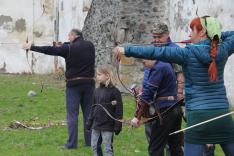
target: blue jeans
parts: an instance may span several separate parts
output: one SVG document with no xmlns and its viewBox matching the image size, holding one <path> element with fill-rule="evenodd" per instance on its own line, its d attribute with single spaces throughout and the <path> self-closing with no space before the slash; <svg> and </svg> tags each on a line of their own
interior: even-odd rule
<svg viewBox="0 0 234 156">
<path fill-rule="evenodd" d="M 67 87 L 66 92 L 66 103 L 67 117 L 68 137 L 67 143 L 64 145 L 68 148 L 76 148 L 78 143 L 78 121 L 79 109 L 79 105 L 80 103 L 81 107 L 83 114 L 84 135 L 85 143 L 88 146 L 92 145 L 91 144 L 91 132 L 86 129 L 86 127 L 85 122 L 86 124 L 91 109 L 93 92 L 94 90 L 94 85 L 90 84 L 83 84 L 71 87 Z"/>
<path fill-rule="evenodd" d="M 185 142 L 184 152 L 184 156 L 203 156 L 203 153 L 205 150 L 206 145 L 193 144 L 187 143 Z M 221 144 L 220 147 L 221 145 L 223 152 L 224 150 L 225 156 L 234 156 L 234 144 Z"/>
<path fill-rule="evenodd" d="M 98 156 L 98 152 L 97 149 L 99 145 L 100 147 L 99 143 L 100 135 L 102 138 L 102 142 L 103 140 L 105 150 L 106 156 L 111 156 L 115 155 L 113 153 L 112 141 L 113 143 L 113 132 L 103 131 L 96 130 L 92 129 L 91 141 L 91 145 L 93 150 L 94 156 Z"/>
</svg>

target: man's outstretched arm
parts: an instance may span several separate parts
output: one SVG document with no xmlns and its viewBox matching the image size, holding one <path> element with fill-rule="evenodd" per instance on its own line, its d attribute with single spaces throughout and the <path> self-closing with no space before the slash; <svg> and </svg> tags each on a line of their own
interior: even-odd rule
<svg viewBox="0 0 234 156">
<path fill-rule="evenodd" d="M 26 43 L 27 44 L 23 44 L 22 48 L 26 50 L 29 49 L 32 51 L 33 51 L 46 54 L 49 55 L 55 56 L 59 56 L 64 57 L 64 58 L 68 56 L 69 51 L 70 47 L 69 46 L 71 45 L 67 44 L 63 44 L 63 45 L 59 47 L 49 46 L 36 46 Z"/>
</svg>

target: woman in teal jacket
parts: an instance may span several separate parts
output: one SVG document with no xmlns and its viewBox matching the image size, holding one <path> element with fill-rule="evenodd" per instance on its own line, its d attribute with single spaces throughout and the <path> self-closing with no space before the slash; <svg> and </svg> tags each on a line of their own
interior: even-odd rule
<svg viewBox="0 0 234 156">
<path fill-rule="evenodd" d="M 221 33 L 221 25 L 215 18 L 206 16 L 207 17 L 198 17 L 192 20 L 190 27 L 192 31 L 191 34 L 191 40 L 192 44 L 187 44 L 185 48 L 144 46 L 133 46 L 117 47 L 115 50 L 115 55 L 117 59 L 120 59 L 121 54 L 131 57 L 150 59 L 155 59 L 168 62 L 175 63 L 182 65 L 185 77 L 185 95 L 187 127 L 214 117 L 227 113 L 229 110 L 229 105 L 224 84 L 223 74 L 225 65 L 228 59 L 228 57 L 234 53 L 234 32 L 227 32 Z M 231 116 L 228 116 L 188 130 L 185 134 L 185 156 L 201 156 L 206 144 L 220 144 L 226 156 L 234 156 L 234 123 Z M 131 123 L 136 126 L 139 122 L 135 117 Z"/>
</svg>

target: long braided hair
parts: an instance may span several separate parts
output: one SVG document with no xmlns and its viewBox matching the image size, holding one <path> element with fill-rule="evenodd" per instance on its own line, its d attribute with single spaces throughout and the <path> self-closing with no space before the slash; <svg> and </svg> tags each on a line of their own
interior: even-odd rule
<svg viewBox="0 0 234 156">
<path fill-rule="evenodd" d="M 219 39 L 218 35 L 216 35 L 212 38 L 208 38 L 211 40 L 211 47 L 210 52 L 211 62 L 208 69 L 208 73 L 209 75 L 210 81 L 216 81 L 218 78 L 217 68 L 216 61 L 217 51 L 218 49 Z M 205 16 L 201 17 L 197 17 L 192 20 L 190 24 L 190 29 L 191 27 L 192 31 L 195 26 L 198 32 L 199 32 L 203 30 L 204 29 L 201 23 L 201 19 L 204 19 L 205 21 L 205 25 L 207 28 L 207 23 L 206 18 L 210 17 L 208 16 Z M 208 34 L 207 36 L 209 37 Z"/>
</svg>

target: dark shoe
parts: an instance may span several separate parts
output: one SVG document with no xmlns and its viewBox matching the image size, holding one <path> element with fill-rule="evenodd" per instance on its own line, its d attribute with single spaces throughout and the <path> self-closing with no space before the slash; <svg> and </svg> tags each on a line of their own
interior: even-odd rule
<svg viewBox="0 0 234 156">
<path fill-rule="evenodd" d="M 89 144 L 85 144 L 86 147 L 91 147 L 91 145 Z"/>
<path fill-rule="evenodd" d="M 76 146 L 67 146 L 66 144 L 60 148 L 65 149 L 76 149 L 78 147 Z"/>
</svg>

